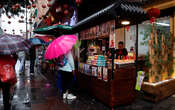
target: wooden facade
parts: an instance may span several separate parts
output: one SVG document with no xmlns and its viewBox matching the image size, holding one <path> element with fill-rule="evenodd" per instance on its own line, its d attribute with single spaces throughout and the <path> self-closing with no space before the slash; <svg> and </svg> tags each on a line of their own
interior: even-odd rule
<svg viewBox="0 0 175 110">
<path fill-rule="evenodd" d="M 108 81 L 106 82 L 97 78 L 97 77 L 85 75 L 87 74 L 80 72 L 79 71 L 77 75 L 78 83 L 81 89 L 85 90 L 90 93 L 105 104 L 111 107 L 117 106 L 120 105 L 130 104 L 135 100 L 136 96 L 136 94 L 134 90 L 136 81 L 136 70 L 135 65 L 128 65 L 124 67 L 117 67 L 115 70 L 114 74 L 114 78 L 112 80 L 112 72 L 110 69 L 108 72 Z"/>
</svg>

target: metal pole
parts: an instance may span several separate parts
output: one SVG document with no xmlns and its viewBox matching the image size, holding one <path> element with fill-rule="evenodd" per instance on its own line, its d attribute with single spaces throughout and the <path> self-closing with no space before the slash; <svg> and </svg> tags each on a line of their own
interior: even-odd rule
<svg viewBox="0 0 175 110">
<path fill-rule="evenodd" d="M 26 13 L 26 39 L 28 39 L 28 35 L 27 28 L 28 30 L 27 23 L 27 0 L 25 0 Z"/>
<path fill-rule="evenodd" d="M 136 26 L 136 73 L 138 70 L 138 23 Z"/>
<path fill-rule="evenodd" d="M 112 54 L 112 80 L 114 77 L 114 51 L 115 49 L 113 47 L 111 51 L 113 52 L 111 52 Z"/>
</svg>

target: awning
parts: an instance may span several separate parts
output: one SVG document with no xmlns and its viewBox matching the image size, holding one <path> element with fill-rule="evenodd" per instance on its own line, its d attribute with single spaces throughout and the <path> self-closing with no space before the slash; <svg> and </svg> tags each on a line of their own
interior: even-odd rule
<svg viewBox="0 0 175 110">
<path fill-rule="evenodd" d="M 65 33 L 68 31 L 72 30 L 72 27 L 67 25 L 54 25 L 52 26 L 48 26 L 41 28 L 39 28 L 34 30 L 34 33 L 41 34 L 54 35 Z"/>
<path fill-rule="evenodd" d="M 79 22 L 75 25 L 73 27 L 73 31 L 75 32 L 83 30 L 87 28 L 89 28 L 95 26 L 113 19 L 116 19 L 117 22 L 121 22 L 119 21 L 121 20 L 129 20 L 131 22 L 131 26 L 133 24 L 137 24 L 147 19 L 149 19 L 148 18 L 145 11 L 144 10 L 141 6 L 141 4 L 137 2 L 130 2 L 127 0 L 117 0 L 117 1 L 109 6 L 98 12 L 90 16 Z M 119 27 L 121 26 L 120 23 L 117 23 L 117 26 L 115 27 Z"/>
</svg>

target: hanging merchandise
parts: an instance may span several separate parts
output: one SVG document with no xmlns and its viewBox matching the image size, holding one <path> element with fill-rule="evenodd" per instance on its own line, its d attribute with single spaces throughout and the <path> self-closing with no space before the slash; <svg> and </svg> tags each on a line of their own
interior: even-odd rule
<svg viewBox="0 0 175 110">
<path fill-rule="evenodd" d="M 156 18 L 160 16 L 160 9 L 156 8 L 152 8 L 148 10 L 147 13 L 150 19 L 150 23 L 153 23 L 154 22 Z"/>
</svg>

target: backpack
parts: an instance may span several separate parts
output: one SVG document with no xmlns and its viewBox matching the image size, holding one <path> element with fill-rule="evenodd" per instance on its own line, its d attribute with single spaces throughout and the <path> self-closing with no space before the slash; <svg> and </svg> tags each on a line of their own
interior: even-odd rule
<svg viewBox="0 0 175 110">
<path fill-rule="evenodd" d="M 66 65 L 68 61 L 67 60 L 67 59 L 65 55 L 61 55 L 63 56 L 58 57 L 56 65 L 60 67 L 62 67 Z"/>
</svg>

